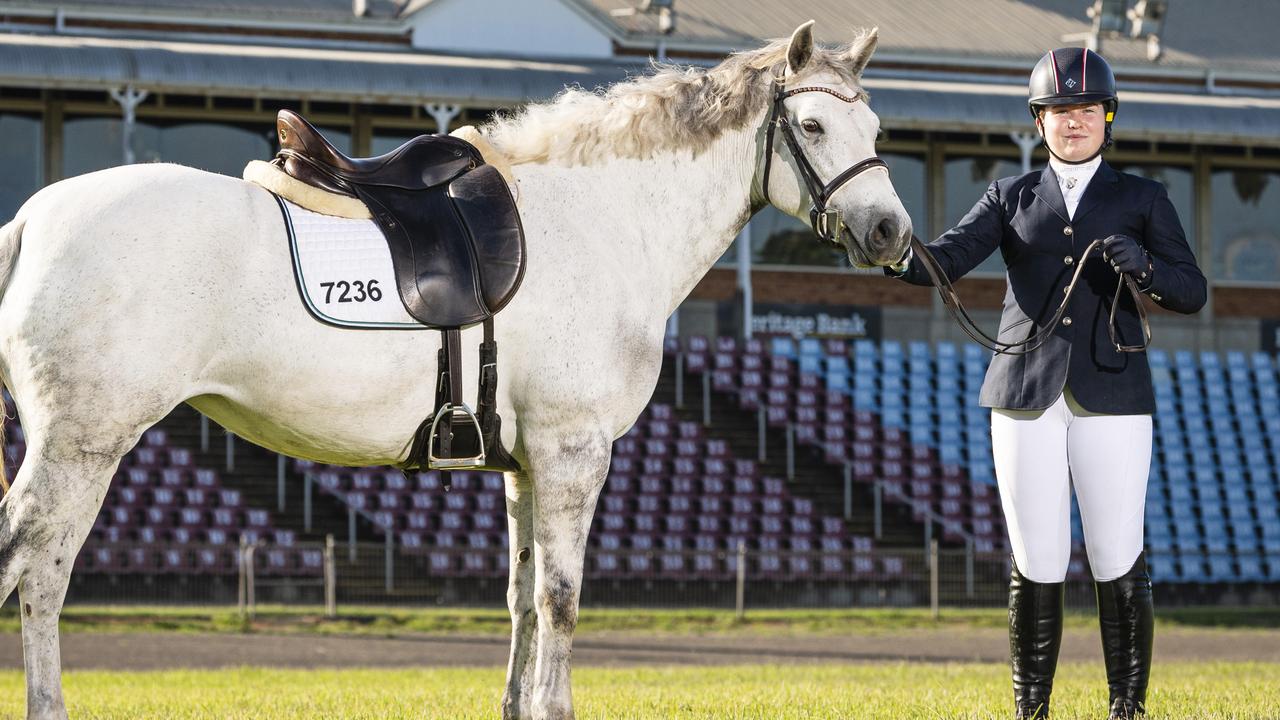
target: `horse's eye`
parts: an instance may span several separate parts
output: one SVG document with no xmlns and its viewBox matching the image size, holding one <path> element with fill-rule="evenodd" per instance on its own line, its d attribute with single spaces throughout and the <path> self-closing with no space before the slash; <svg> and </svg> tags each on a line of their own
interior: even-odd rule
<svg viewBox="0 0 1280 720">
<path fill-rule="evenodd" d="M 816 120 L 806 119 L 800 123 L 801 127 L 805 132 L 813 134 L 819 134 L 823 132 L 821 125 Z"/>
</svg>

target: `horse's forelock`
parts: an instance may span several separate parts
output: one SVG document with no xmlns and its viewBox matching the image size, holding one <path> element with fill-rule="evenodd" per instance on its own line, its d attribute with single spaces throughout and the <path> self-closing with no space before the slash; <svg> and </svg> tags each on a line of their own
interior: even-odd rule
<svg viewBox="0 0 1280 720">
<path fill-rule="evenodd" d="M 515 114 L 499 116 L 484 129 L 490 141 L 514 163 L 551 162 L 568 165 L 587 164 L 610 157 L 643 158 L 659 152 L 685 148 L 697 153 L 709 146 L 724 130 L 742 127 L 751 117 L 765 109 L 770 99 L 771 75 L 785 65 L 788 41 L 780 38 L 759 49 L 734 54 L 713 68 L 686 67 L 653 63 L 653 73 L 592 92 L 577 88 L 567 89 L 549 102 L 530 105 Z M 810 64 L 801 76 L 787 79 L 788 83 L 821 73 L 833 74 L 865 96 L 848 60 L 869 38 L 865 32 L 847 45 L 833 48 L 816 47 Z"/>
</svg>

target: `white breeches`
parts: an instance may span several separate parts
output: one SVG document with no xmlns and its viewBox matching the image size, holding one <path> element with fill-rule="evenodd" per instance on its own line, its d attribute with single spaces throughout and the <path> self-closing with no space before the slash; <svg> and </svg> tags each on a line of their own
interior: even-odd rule
<svg viewBox="0 0 1280 720">
<path fill-rule="evenodd" d="M 1152 420 L 1150 415 L 1103 415 L 1090 413 L 1079 406 L 1067 390 L 1049 409 L 1038 411 L 993 409 L 991 417 L 994 464 L 1016 567 L 1025 577 L 1036 582 L 1062 582 L 1066 576 L 1071 548 L 1070 525 L 1070 489 L 1074 486 L 1081 517 L 1089 563 L 1096 581 L 1112 580 L 1129 571 L 1142 549 L 1145 496 L 1152 450 Z"/>
</svg>

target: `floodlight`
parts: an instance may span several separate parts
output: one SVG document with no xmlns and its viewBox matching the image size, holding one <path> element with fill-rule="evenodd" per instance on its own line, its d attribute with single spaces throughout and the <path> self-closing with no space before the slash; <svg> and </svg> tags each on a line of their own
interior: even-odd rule
<svg viewBox="0 0 1280 720">
<path fill-rule="evenodd" d="M 1127 10 L 1127 0 L 1095 0 L 1094 4 L 1087 10 L 1088 16 L 1094 20 L 1094 26 L 1096 31 L 1104 33 L 1124 33 Z"/>
<path fill-rule="evenodd" d="M 1167 0 L 1137 0 L 1135 6 L 1127 12 L 1127 16 L 1131 23 L 1130 37 L 1137 38 L 1160 35 L 1166 17 L 1168 6 Z"/>
</svg>

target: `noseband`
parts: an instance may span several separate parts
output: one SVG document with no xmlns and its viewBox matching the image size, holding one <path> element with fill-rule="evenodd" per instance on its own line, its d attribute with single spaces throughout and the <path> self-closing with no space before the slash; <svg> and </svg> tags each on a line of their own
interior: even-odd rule
<svg viewBox="0 0 1280 720">
<path fill-rule="evenodd" d="M 838 245 L 840 235 L 846 228 L 839 210 L 827 210 L 827 202 L 843 185 L 861 173 L 876 167 L 889 168 L 884 160 L 874 155 L 855 164 L 824 185 L 809 162 L 795 136 L 793 127 L 787 118 L 784 106 L 785 99 L 797 94 L 807 92 L 824 92 L 848 103 L 858 102 L 856 97 L 849 97 L 829 88 L 817 86 L 808 86 L 785 90 L 776 78 L 773 83 L 774 93 L 771 116 L 768 124 L 763 179 L 764 198 L 770 203 L 769 184 L 775 129 L 779 130 L 797 164 L 800 174 L 806 185 L 812 200 L 810 212 L 811 227 L 819 238 Z"/>
</svg>

